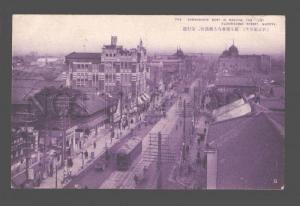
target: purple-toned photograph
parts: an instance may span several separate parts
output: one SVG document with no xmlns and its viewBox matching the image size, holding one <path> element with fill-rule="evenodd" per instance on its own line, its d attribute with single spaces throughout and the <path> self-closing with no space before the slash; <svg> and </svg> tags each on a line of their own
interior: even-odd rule
<svg viewBox="0 0 300 206">
<path fill-rule="evenodd" d="M 88 189 L 187 190 L 285 190 L 285 44 L 285 16 L 275 15 L 190 15 L 18 15 L 12 17 L 11 134 L 11 189 Z"/>
</svg>

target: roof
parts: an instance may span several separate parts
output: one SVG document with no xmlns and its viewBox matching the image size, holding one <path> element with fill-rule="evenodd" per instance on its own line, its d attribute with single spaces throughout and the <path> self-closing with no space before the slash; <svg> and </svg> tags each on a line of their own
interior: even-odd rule
<svg viewBox="0 0 300 206">
<path fill-rule="evenodd" d="M 28 97 L 29 97 L 40 91 L 41 88 L 53 86 L 58 87 L 65 84 L 64 83 L 63 81 L 50 81 L 35 79 L 13 79 L 12 84 L 12 92 L 11 96 L 12 104 L 15 104 L 26 103 Z"/>
<path fill-rule="evenodd" d="M 265 107 L 266 107 L 272 110 L 285 110 L 285 100 L 283 99 L 277 99 L 265 98 L 267 99 L 261 98 L 260 103 L 262 105 Z"/>
<path fill-rule="evenodd" d="M 245 77 L 227 76 L 221 76 L 223 77 L 218 77 L 215 83 L 216 86 L 233 86 L 256 87 L 255 83 L 249 78 Z"/>
<path fill-rule="evenodd" d="M 105 109 L 106 105 L 105 100 L 101 97 L 95 94 L 87 94 L 86 97 L 82 103 L 82 100 L 79 98 L 76 99 L 76 104 L 80 105 L 82 108 L 86 108 L 85 109 L 89 115 L 92 114 L 93 114 L 104 109 Z"/>
<path fill-rule="evenodd" d="M 212 115 L 216 117 L 232 110 L 244 104 L 245 104 L 245 103 L 244 99 L 239 99 L 231 103 L 220 107 L 214 110 L 213 109 Z"/>
<path fill-rule="evenodd" d="M 141 138 L 134 137 L 130 139 L 118 150 L 118 153 L 123 153 L 127 154 L 131 152 L 142 140 Z"/>
<path fill-rule="evenodd" d="M 65 57 L 67 58 L 74 59 L 101 59 L 101 53 L 97 53 L 83 52 L 73 52 L 69 54 Z"/>
<path fill-rule="evenodd" d="M 217 149 L 218 156 L 217 161 L 217 189 L 280 189 L 284 184 L 284 139 L 264 112 L 259 113 L 259 114 L 237 118 L 217 124 L 212 124 L 208 131 L 208 142 L 212 147 Z"/>
</svg>

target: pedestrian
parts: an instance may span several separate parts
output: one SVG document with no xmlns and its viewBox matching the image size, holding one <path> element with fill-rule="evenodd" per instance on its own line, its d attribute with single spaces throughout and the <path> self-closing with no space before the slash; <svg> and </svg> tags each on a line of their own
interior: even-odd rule
<svg viewBox="0 0 300 206">
<path fill-rule="evenodd" d="M 96 142 L 95 140 L 93 144 L 94 148 L 95 150 L 96 148 Z"/>
<path fill-rule="evenodd" d="M 87 160 L 88 156 L 88 151 L 86 149 L 85 153 L 85 157 Z"/>
</svg>

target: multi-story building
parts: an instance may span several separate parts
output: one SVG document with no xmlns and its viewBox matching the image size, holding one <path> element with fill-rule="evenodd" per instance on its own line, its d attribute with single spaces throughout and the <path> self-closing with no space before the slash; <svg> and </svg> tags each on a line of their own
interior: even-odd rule
<svg viewBox="0 0 300 206">
<path fill-rule="evenodd" d="M 172 55 L 164 56 L 156 56 L 149 62 L 150 72 L 150 80 L 154 81 L 155 79 L 156 84 L 158 84 L 157 80 L 158 81 L 162 80 L 164 84 L 165 87 L 169 87 L 174 81 L 181 78 L 187 74 L 186 67 L 185 55 L 181 49 L 177 49 L 176 53 Z"/>
<path fill-rule="evenodd" d="M 38 131 L 36 130 L 32 127 L 15 127 L 17 128 L 12 128 L 12 136 L 11 134 L 12 139 L 11 146 L 11 163 L 13 164 L 19 160 L 23 161 L 26 157 L 27 154 L 30 158 L 31 158 L 33 154 L 37 154 L 38 152 L 38 140 L 39 134 L 38 136 Z"/>
<path fill-rule="evenodd" d="M 118 96 L 122 90 L 123 96 L 133 101 L 137 99 L 136 97 L 143 95 L 146 91 L 146 77 L 149 72 L 146 66 L 147 60 L 147 54 L 145 49 L 141 40 L 137 48 L 133 48 L 128 50 L 117 44 L 117 36 L 111 36 L 111 45 L 104 45 L 102 49 L 102 53 L 78 53 L 74 52 L 66 56 L 65 60 L 69 68 L 69 72 L 67 80 L 67 86 L 80 89 L 84 88 L 93 89 L 96 91 L 108 93 L 114 96 Z"/>
<path fill-rule="evenodd" d="M 65 62 L 68 66 L 68 74 L 66 82 L 66 86 L 69 87 L 81 89 L 79 88 L 98 88 L 101 90 L 105 89 L 104 88 L 104 69 L 102 65 L 101 67 L 101 53 L 82 53 L 72 52 L 72 53 L 66 56 L 65 58 Z"/>
<path fill-rule="evenodd" d="M 217 67 L 218 74 L 223 75 L 247 75 L 253 73 L 266 73 L 270 72 L 271 66 L 271 61 L 270 56 L 266 55 L 240 55 L 237 47 L 233 44 L 228 50 L 224 50 L 220 57 L 219 56 Z"/>
</svg>

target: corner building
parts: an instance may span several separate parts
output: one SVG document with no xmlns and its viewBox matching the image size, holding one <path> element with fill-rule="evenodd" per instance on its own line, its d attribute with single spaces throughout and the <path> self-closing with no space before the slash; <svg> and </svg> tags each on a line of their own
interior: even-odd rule
<svg viewBox="0 0 300 206">
<path fill-rule="evenodd" d="M 149 71 L 146 66 L 147 60 L 147 53 L 144 47 L 141 39 L 136 48 L 128 49 L 123 48 L 123 46 L 117 45 L 117 36 L 111 36 L 111 45 L 104 45 L 102 49 L 102 53 L 79 53 L 73 52 L 65 57 L 65 61 L 68 66 L 69 71 L 67 81 L 66 83 L 68 87 L 79 89 L 96 91 L 108 93 L 114 96 L 119 96 L 122 91 L 123 97 L 133 100 L 138 98 L 135 98 L 142 95 L 146 92 L 146 76 Z"/>
</svg>

